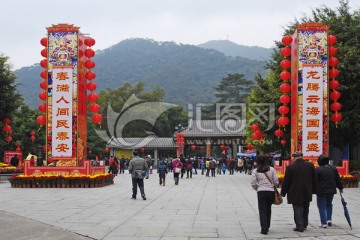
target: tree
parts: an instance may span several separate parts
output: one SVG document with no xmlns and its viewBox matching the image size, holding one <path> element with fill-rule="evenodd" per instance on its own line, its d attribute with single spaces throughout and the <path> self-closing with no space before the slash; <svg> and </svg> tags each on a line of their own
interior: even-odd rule
<svg viewBox="0 0 360 240">
<path fill-rule="evenodd" d="M 247 102 L 247 96 L 249 95 L 251 87 L 254 86 L 254 82 L 246 79 L 244 75 L 239 73 L 234 73 L 236 74 L 228 74 L 227 77 L 223 78 L 217 87 L 215 88 L 216 90 L 215 96 L 218 98 L 218 102 L 223 103 L 243 103 Z"/>
</svg>

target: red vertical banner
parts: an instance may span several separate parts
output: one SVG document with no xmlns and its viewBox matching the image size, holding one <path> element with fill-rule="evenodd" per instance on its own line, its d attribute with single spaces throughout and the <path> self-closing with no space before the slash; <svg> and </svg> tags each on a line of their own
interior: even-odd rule
<svg viewBox="0 0 360 240">
<path fill-rule="evenodd" d="M 291 64 L 292 62 L 291 70 L 292 68 L 291 75 L 291 118 L 290 122 L 291 132 L 291 144 L 290 142 L 291 149 L 291 153 L 292 153 L 298 150 L 298 98 L 298 61 L 297 40 L 298 42 L 297 36 L 297 32 L 295 32 L 292 37 L 293 41 L 291 47 Z"/>
</svg>

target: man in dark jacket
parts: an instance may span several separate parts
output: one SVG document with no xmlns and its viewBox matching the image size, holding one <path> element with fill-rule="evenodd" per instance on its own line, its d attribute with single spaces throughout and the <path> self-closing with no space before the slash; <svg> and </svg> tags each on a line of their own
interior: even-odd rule
<svg viewBox="0 0 360 240">
<path fill-rule="evenodd" d="M 19 161 L 18 155 L 16 154 L 15 153 L 14 157 L 11 158 L 10 163 L 12 166 L 17 167 L 18 167 Z"/>
<path fill-rule="evenodd" d="M 309 207 L 312 200 L 312 194 L 317 194 L 317 183 L 315 167 L 312 163 L 304 161 L 302 158 L 303 155 L 302 152 L 296 152 L 292 155 L 294 158 L 294 163 L 290 165 L 286 168 L 285 174 L 281 190 L 281 194 L 284 198 L 287 195 L 288 204 L 292 204 L 294 213 L 294 219 L 296 226 L 293 231 L 303 232 L 307 228 L 308 224 Z"/>
<path fill-rule="evenodd" d="M 325 228 L 328 226 L 332 226 L 332 204 L 333 198 L 336 193 L 336 187 L 342 192 L 343 186 L 341 182 L 340 176 L 337 170 L 334 166 L 329 165 L 329 158 L 326 156 L 321 154 L 318 158 L 318 162 L 319 166 L 316 170 L 318 183 L 317 200 L 317 204 L 319 211 L 320 218 L 321 222 L 320 227 Z"/>
<path fill-rule="evenodd" d="M 138 185 L 143 199 L 144 200 L 146 200 L 146 198 L 144 190 L 144 183 L 143 178 L 138 178 L 136 172 L 136 170 L 141 170 L 145 172 L 148 170 L 148 166 L 143 158 L 139 157 L 139 152 L 136 148 L 133 152 L 134 157 L 133 158 L 129 163 L 129 172 L 132 176 L 132 184 L 133 188 L 132 189 L 133 193 L 132 195 L 132 199 L 136 199 L 137 191 L 137 187 Z"/>
</svg>

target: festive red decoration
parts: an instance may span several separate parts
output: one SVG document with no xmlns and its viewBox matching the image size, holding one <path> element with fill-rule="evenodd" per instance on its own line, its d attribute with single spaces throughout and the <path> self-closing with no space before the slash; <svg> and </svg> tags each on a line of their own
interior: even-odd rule
<svg viewBox="0 0 360 240">
<path fill-rule="evenodd" d="M 330 46 L 329 49 L 329 56 L 331 57 L 336 55 L 338 50 L 337 49 L 336 47 L 332 46 Z"/>
<path fill-rule="evenodd" d="M 86 46 L 90 47 L 94 45 L 95 45 L 95 40 L 93 38 L 89 37 L 87 37 L 84 42 Z"/>
<path fill-rule="evenodd" d="M 84 54 L 85 53 L 81 50 L 79 50 L 78 55 L 79 58 L 82 58 Z"/>
<path fill-rule="evenodd" d="M 332 89 L 337 89 L 340 85 L 340 83 L 336 80 L 331 80 L 329 83 L 329 88 Z"/>
<path fill-rule="evenodd" d="M 197 149 L 196 148 L 196 145 L 192 145 L 191 148 L 193 150 Z"/>
<path fill-rule="evenodd" d="M 5 124 L 10 124 L 11 122 L 12 121 L 8 118 L 5 118 L 1 121 Z"/>
<path fill-rule="evenodd" d="M 330 93 L 330 99 L 334 101 L 339 99 L 341 97 L 341 93 L 337 91 L 334 91 Z"/>
<path fill-rule="evenodd" d="M 290 97 L 287 95 L 281 95 L 279 99 L 280 103 L 284 104 L 288 104 L 290 101 Z"/>
<path fill-rule="evenodd" d="M 278 109 L 279 113 L 283 115 L 284 115 L 288 113 L 289 113 L 289 107 L 285 106 L 280 106 Z"/>
<path fill-rule="evenodd" d="M 339 61 L 338 58 L 334 57 L 331 57 L 329 60 L 329 66 L 332 67 L 336 67 L 334 66 L 338 65 Z"/>
<path fill-rule="evenodd" d="M 287 69 L 291 67 L 291 61 L 287 59 L 285 59 L 280 62 L 280 66 L 285 69 Z"/>
<path fill-rule="evenodd" d="M 20 148 L 21 144 L 20 142 L 16 142 L 15 146 L 16 145 L 18 148 L 19 146 Z"/>
<path fill-rule="evenodd" d="M 342 106 L 340 103 L 336 102 L 332 103 L 331 103 L 330 107 L 331 111 L 335 112 L 341 110 Z"/>
<path fill-rule="evenodd" d="M 331 78 L 335 78 L 339 75 L 339 71 L 337 69 L 333 68 L 334 69 L 330 69 L 329 72 L 329 77 Z"/>
<path fill-rule="evenodd" d="M 288 124 L 289 122 L 289 118 L 285 116 L 283 116 L 279 118 L 278 121 L 279 125 L 284 126 Z"/>
<path fill-rule="evenodd" d="M 92 119 L 93 123 L 98 124 L 100 124 L 102 120 L 102 115 L 97 113 L 92 117 Z"/>
<path fill-rule="evenodd" d="M 31 136 L 30 139 L 33 143 L 35 139 L 35 136 Z"/>
<path fill-rule="evenodd" d="M 337 123 L 341 121 L 342 117 L 343 116 L 339 113 L 333 113 L 331 116 L 331 120 L 335 123 Z"/>
<path fill-rule="evenodd" d="M 44 101 L 46 100 L 47 95 L 45 91 L 44 91 L 39 94 L 39 98 Z"/>
<path fill-rule="evenodd" d="M 44 59 L 40 61 L 40 66 L 44 68 L 47 68 L 47 59 Z"/>
<path fill-rule="evenodd" d="M 95 93 L 90 93 L 88 96 L 88 100 L 91 102 L 96 102 L 98 99 L 98 95 Z"/>
<path fill-rule="evenodd" d="M 42 81 L 41 83 L 40 81 L 40 88 L 43 88 L 41 89 L 46 90 L 47 86 L 47 82 L 46 81 Z"/>
<path fill-rule="evenodd" d="M 85 73 L 85 77 L 86 79 L 91 81 L 92 80 L 96 77 L 96 74 L 94 72 L 90 71 Z"/>
<path fill-rule="evenodd" d="M 90 82 L 87 84 L 87 88 L 89 91 L 93 91 L 96 90 L 97 86 L 98 85 L 94 82 Z"/>
<path fill-rule="evenodd" d="M 254 124 L 251 126 L 251 130 L 255 131 L 254 132 L 258 130 L 259 130 L 259 125 L 258 124 Z"/>
<path fill-rule="evenodd" d="M 47 124 L 46 123 L 46 117 L 43 115 L 39 116 L 38 116 L 36 120 L 38 124 L 43 125 Z"/>
<path fill-rule="evenodd" d="M 291 36 L 284 36 L 282 39 L 282 43 L 285 45 L 290 45 L 291 44 L 293 39 L 292 38 Z"/>
<path fill-rule="evenodd" d="M 90 49 L 86 49 L 84 53 L 85 56 L 89 58 L 96 56 L 95 55 L 95 54 L 94 50 Z"/>
<path fill-rule="evenodd" d="M 85 67 L 89 69 L 91 69 L 95 67 L 95 62 L 94 62 L 91 60 L 87 60 L 85 63 Z"/>
<path fill-rule="evenodd" d="M 8 143 L 12 141 L 12 137 L 11 136 L 7 136 L 5 139 L 5 141 L 9 142 Z"/>
<path fill-rule="evenodd" d="M 298 139 L 300 141 L 302 141 L 302 136 L 299 132 Z"/>
<path fill-rule="evenodd" d="M 37 133 L 35 131 L 31 131 L 30 134 L 32 136 L 33 136 Z"/>
<path fill-rule="evenodd" d="M 7 125 L 6 125 L 3 127 L 3 131 L 7 133 L 11 131 L 11 126 Z"/>
<path fill-rule="evenodd" d="M 291 76 L 290 72 L 286 71 L 284 71 L 280 73 L 280 79 L 284 81 L 285 81 L 289 80 Z"/>
<path fill-rule="evenodd" d="M 99 111 L 100 110 L 100 106 L 98 104 L 94 103 L 92 103 L 89 108 L 91 112 L 95 113 Z"/>
<path fill-rule="evenodd" d="M 141 147 L 140 150 L 142 152 L 146 151 L 145 150 L 145 147 Z"/>
<path fill-rule="evenodd" d="M 107 147 L 105 149 L 106 154 L 107 153 L 111 150 Z"/>
<path fill-rule="evenodd" d="M 260 138 L 259 134 L 255 133 L 254 134 L 253 132 L 252 137 L 254 140 L 258 140 Z"/>
<path fill-rule="evenodd" d="M 275 136 L 279 137 L 278 138 L 282 137 L 284 133 L 281 129 L 277 129 L 275 132 Z"/>
<path fill-rule="evenodd" d="M 290 92 L 291 88 L 292 87 L 288 84 L 286 83 L 282 83 L 284 84 L 281 84 L 279 88 L 281 92 L 285 93 Z"/>
<path fill-rule="evenodd" d="M 40 112 L 41 112 L 45 113 L 46 111 L 46 103 L 41 103 L 43 104 L 40 104 L 38 108 Z"/>
<path fill-rule="evenodd" d="M 283 57 L 287 57 L 291 55 L 291 49 L 288 47 L 283 47 L 285 48 L 281 48 L 280 52 Z"/>
<path fill-rule="evenodd" d="M 337 40 L 336 36 L 332 35 L 329 35 L 328 38 L 328 42 L 331 46 L 332 45 L 336 44 Z"/>
<path fill-rule="evenodd" d="M 45 58 L 49 57 L 47 55 L 47 48 L 46 48 L 42 50 L 41 51 L 41 56 L 45 57 Z"/>
<path fill-rule="evenodd" d="M 247 146 L 247 148 L 252 148 L 252 144 L 250 143 L 248 143 Z"/>
<path fill-rule="evenodd" d="M 41 78 L 46 79 L 47 77 L 47 71 L 45 70 L 40 73 Z"/>
<path fill-rule="evenodd" d="M 21 150 L 21 148 L 17 147 L 15 150 L 16 152 L 20 152 Z"/>
<path fill-rule="evenodd" d="M 281 140 L 281 143 L 283 146 L 286 145 L 287 141 L 286 143 L 286 140 Z"/>
<path fill-rule="evenodd" d="M 40 42 L 42 46 L 47 47 L 48 43 L 48 39 L 45 37 L 41 39 Z"/>
</svg>

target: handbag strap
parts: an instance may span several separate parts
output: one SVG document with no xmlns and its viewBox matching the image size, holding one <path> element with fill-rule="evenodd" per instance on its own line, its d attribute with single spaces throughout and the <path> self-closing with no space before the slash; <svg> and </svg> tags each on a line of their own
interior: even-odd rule
<svg viewBox="0 0 360 240">
<path fill-rule="evenodd" d="M 275 186 L 273 182 L 266 173 L 265 171 L 264 174 L 271 184 L 272 184 L 274 188 L 275 190 Z"/>
</svg>

